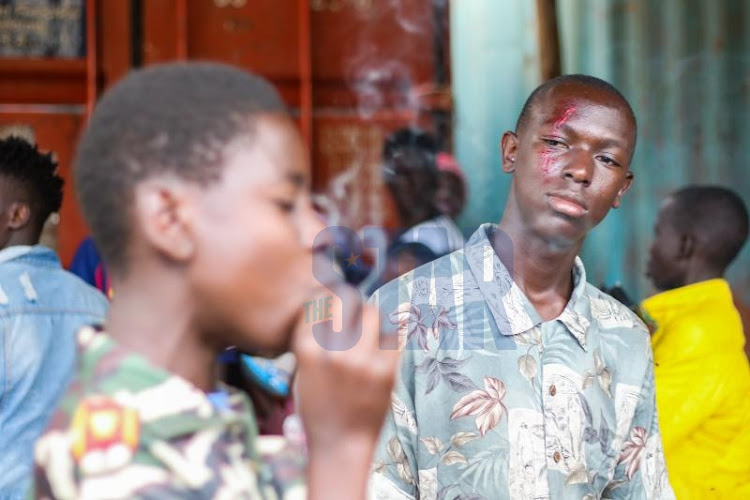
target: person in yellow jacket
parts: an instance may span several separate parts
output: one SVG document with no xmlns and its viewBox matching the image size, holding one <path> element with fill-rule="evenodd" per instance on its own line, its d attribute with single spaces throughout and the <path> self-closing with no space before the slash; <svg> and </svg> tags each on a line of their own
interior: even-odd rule
<svg viewBox="0 0 750 500">
<path fill-rule="evenodd" d="M 655 368 L 656 399 L 668 472 L 677 499 L 750 499 L 750 371 L 743 347 L 745 339 L 739 314 L 734 306 L 729 285 L 723 278 L 726 269 L 739 252 L 748 236 L 748 211 L 741 198 L 730 190 L 714 186 L 691 186 L 678 191 L 665 200 L 659 212 L 648 267 L 648 276 L 661 292 L 643 301 L 641 311 L 651 328 Z"/>
</svg>

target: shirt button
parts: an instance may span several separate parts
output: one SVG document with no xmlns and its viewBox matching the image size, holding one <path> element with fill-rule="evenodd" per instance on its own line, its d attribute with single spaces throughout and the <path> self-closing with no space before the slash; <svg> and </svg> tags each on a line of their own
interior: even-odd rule
<svg viewBox="0 0 750 500">
<path fill-rule="evenodd" d="M 554 384 L 550 386 L 549 390 L 549 394 L 554 397 L 556 394 L 556 388 Z"/>
<path fill-rule="evenodd" d="M 555 451 L 553 455 L 553 459 L 557 464 L 561 460 L 561 456 L 559 452 L 557 451 Z"/>
</svg>

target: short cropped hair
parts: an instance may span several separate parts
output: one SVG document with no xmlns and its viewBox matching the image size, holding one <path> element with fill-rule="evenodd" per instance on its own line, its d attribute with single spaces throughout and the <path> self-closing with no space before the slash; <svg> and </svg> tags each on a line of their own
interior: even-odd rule
<svg viewBox="0 0 750 500">
<path fill-rule="evenodd" d="M 708 263 L 721 270 L 725 270 L 740 252 L 748 237 L 749 224 L 748 219 L 748 209 L 740 196 L 731 190 L 720 186 L 688 186 L 677 191 L 671 195 L 674 204 L 670 214 L 670 219 L 680 233 L 693 235 L 702 241 L 701 253 Z"/>
<path fill-rule="evenodd" d="M 52 153 L 41 153 L 38 149 L 37 145 L 33 145 L 23 139 L 11 136 L 5 139 L 0 140 L 0 176 L 17 184 L 19 189 L 28 199 L 30 207 L 31 221 L 37 232 L 41 232 L 44 223 L 51 214 L 60 211 L 63 198 L 63 189 L 64 181 L 58 174 L 58 164 L 53 158 Z"/>
<path fill-rule="evenodd" d="M 549 91 L 562 84 L 575 84 L 603 91 L 609 94 L 625 108 L 636 129 L 637 129 L 637 122 L 633 110 L 628 101 L 619 90 L 609 83 L 599 78 L 588 75 L 580 74 L 570 74 L 556 77 L 547 81 L 535 89 L 530 95 L 526 101 L 519 115 L 516 126 L 516 131 L 519 132 L 527 125 L 530 120 L 532 112 L 536 106 Z"/>
<path fill-rule="evenodd" d="M 131 73 L 102 97 L 79 144 L 74 167 L 75 183 L 83 212 L 90 226 L 97 245 L 107 266 L 114 271 L 125 272 L 125 259 L 131 233 L 129 209 L 135 186 L 147 178 L 161 174 L 169 174 L 204 185 L 220 179 L 225 147 L 241 133 L 253 133 L 253 119 L 262 114 L 286 114 L 286 108 L 275 89 L 263 78 L 226 65 L 213 63 L 173 63 L 153 66 Z"/>
</svg>

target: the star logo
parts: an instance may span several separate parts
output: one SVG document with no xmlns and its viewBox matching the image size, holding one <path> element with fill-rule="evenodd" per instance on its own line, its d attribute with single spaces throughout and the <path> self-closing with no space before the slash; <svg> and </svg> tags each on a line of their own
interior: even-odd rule
<svg viewBox="0 0 750 500">
<path fill-rule="evenodd" d="M 348 269 L 353 266 L 358 266 L 357 262 L 360 257 L 360 255 L 355 255 L 352 250 L 351 252 L 350 250 L 350 256 L 344 260 L 348 263 L 347 268 Z"/>
</svg>

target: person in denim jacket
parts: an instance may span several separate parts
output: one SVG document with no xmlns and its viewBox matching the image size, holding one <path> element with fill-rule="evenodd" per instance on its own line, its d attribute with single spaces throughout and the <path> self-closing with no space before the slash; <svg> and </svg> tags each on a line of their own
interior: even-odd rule
<svg viewBox="0 0 750 500">
<path fill-rule="evenodd" d="M 29 485 L 33 461 L 33 446 L 47 423 L 72 374 L 75 357 L 75 333 L 82 325 L 102 323 L 108 305 L 104 295 L 61 267 L 60 261 L 54 251 L 38 244 L 43 225 L 50 214 L 59 210 L 62 200 L 63 181 L 57 174 L 57 165 L 50 154 L 41 154 L 36 147 L 19 138 L 11 137 L 0 142 L 0 499 L 23 498 Z"/>
</svg>

